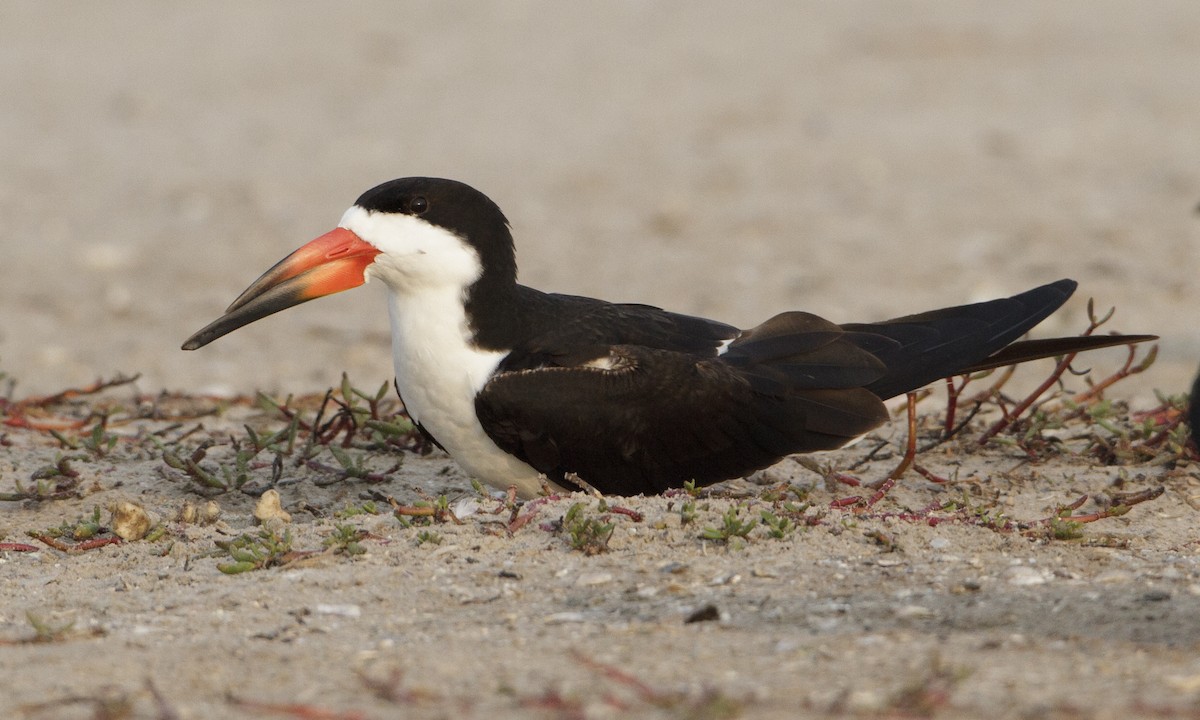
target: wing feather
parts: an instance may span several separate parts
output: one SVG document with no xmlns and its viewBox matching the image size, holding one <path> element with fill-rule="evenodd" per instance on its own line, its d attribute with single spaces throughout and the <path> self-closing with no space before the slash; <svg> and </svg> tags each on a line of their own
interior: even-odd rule
<svg viewBox="0 0 1200 720">
<path fill-rule="evenodd" d="M 622 344 L 608 350 L 618 358 L 611 371 L 587 365 L 502 372 L 489 381 L 476 398 L 476 408 L 485 431 L 501 447 L 557 481 L 572 472 L 604 493 L 627 494 L 662 491 L 690 480 L 705 484 L 746 474 L 768 466 L 787 454 L 837 447 L 887 420 L 882 401 L 860 388 L 776 392 L 776 385 L 766 392 L 725 360 Z"/>
</svg>

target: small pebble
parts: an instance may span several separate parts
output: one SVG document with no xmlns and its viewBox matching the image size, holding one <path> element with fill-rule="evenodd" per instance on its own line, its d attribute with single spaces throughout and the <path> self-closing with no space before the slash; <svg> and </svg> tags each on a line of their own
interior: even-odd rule
<svg viewBox="0 0 1200 720">
<path fill-rule="evenodd" d="M 896 617 L 902 619 L 922 619 L 931 617 L 934 615 L 933 611 L 926 607 L 917 605 L 906 605 L 897 609 L 895 612 Z"/>
<path fill-rule="evenodd" d="M 176 520 L 186 524 L 192 524 L 196 522 L 198 518 L 198 510 L 196 506 L 189 501 L 185 501 L 176 515 Z"/>
<path fill-rule="evenodd" d="M 709 584 L 713 586 L 733 585 L 738 583 L 742 579 L 740 574 L 736 573 L 726 573 L 717 576 L 712 579 Z"/>
<path fill-rule="evenodd" d="M 613 574 L 605 572 L 599 572 L 580 575 L 575 582 L 576 586 L 593 586 L 605 584 L 613 580 Z"/>
<path fill-rule="evenodd" d="M 885 708 L 885 699 L 881 693 L 871 690 L 858 689 L 853 691 L 846 697 L 845 704 L 850 711 L 858 713 L 873 713 Z"/>
<path fill-rule="evenodd" d="M 548 624 L 555 624 L 578 623 L 585 622 L 586 618 L 584 614 L 580 612 L 574 612 L 569 611 L 565 612 L 554 613 L 546 616 L 544 621 Z"/>
<path fill-rule="evenodd" d="M 653 586 L 642 586 L 637 588 L 634 594 L 636 597 L 643 598 L 652 598 L 659 594 L 660 588 Z"/>
<path fill-rule="evenodd" d="M 113 532 L 124 540 L 129 541 L 141 540 L 149 531 L 153 523 L 147 511 L 141 506 L 135 503 L 127 501 L 117 501 L 111 507 Z"/>
<path fill-rule="evenodd" d="M 720 620 L 720 612 L 716 605 L 710 603 L 693 610 L 684 621 L 685 624 L 714 621 Z"/>
<path fill-rule="evenodd" d="M 1019 586 L 1028 586 L 1045 584 L 1047 580 L 1043 573 L 1031 567 L 1019 565 L 1009 568 L 1005 573 L 1008 583 Z"/>
<path fill-rule="evenodd" d="M 261 525 L 273 520 L 276 520 L 286 524 L 291 522 L 291 515 L 282 509 L 280 494 L 274 489 L 269 489 L 261 495 L 252 514 Z"/>
<path fill-rule="evenodd" d="M 315 614 L 331 615 L 356 618 L 361 616 L 361 610 L 360 606 L 353 604 L 317 604 L 314 609 Z"/>
<path fill-rule="evenodd" d="M 197 524 L 206 525 L 214 523 L 221 516 L 221 508 L 215 501 L 209 500 L 202 506 L 198 506 L 189 501 L 185 501 L 176 515 L 176 520 L 186 524 Z"/>
</svg>

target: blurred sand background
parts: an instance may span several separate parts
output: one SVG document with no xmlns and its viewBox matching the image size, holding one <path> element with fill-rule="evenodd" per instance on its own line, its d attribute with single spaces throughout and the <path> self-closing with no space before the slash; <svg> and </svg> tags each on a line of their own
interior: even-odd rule
<svg viewBox="0 0 1200 720">
<path fill-rule="evenodd" d="M 870 2 L 741 4 L 717 2 L 5 3 L 0 6 L 0 369 L 19 380 L 17 395 L 52 391 L 119 371 L 143 373 L 142 390 L 313 392 L 336 382 L 344 368 L 365 388 L 392 377 L 380 288 L 328 298 L 249 327 L 194 354 L 179 351 L 181 340 L 216 316 L 257 275 L 293 248 L 330 228 L 362 190 L 395 176 L 425 174 L 463 179 L 496 199 L 515 227 L 523 282 L 545 289 L 644 302 L 751 326 L 780 310 L 803 308 L 840 322 L 875 319 L 1014 292 L 1068 275 L 1081 281 L 1081 292 L 1046 331 L 1077 332 L 1088 295 L 1119 309 L 1114 328 L 1162 334 L 1162 360 L 1141 386 L 1183 391 L 1200 355 L 1195 319 L 1200 230 L 1200 2 Z"/>
</svg>

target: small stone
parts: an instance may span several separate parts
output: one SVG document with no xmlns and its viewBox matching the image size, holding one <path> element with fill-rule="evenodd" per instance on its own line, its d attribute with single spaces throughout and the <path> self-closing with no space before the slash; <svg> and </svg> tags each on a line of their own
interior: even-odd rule
<svg viewBox="0 0 1200 720">
<path fill-rule="evenodd" d="M 1009 568 L 1005 573 L 1008 583 L 1019 586 L 1028 586 L 1045 584 L 1048 580 L 1043 573 L 1031 567 L 1019 565 Z"/>
<path fill-rule="evenodd" d="M 1110 570 L 1096 575 L 1093 579 L 1093 583 L 1104 584 L 1122 584 L 1130 582 L 1134 579 L 1133 574 L 1127 571 L 1121 570 Z"/>
<path fill-rule="evenodd" d="M 221 508 L 215 501 L 209 500 L 203 506 L 198 506 L 189 501 L 185 501 L 176 514 L 176 520 L 185 524 L 197 524 L 206 525 L 214 523 L 220 516 Z"/>
<path fill-rule="evenodd" d="M 685 624 L 714 621 L 720 620 L 720 612 L 716 605 L 710 603 L 693 610 L 684 621 Z"/>
<path fill-rule="evenodd" d="M 550 624 L 582 623 L 586 621 L 586 616 L 580 612 L 565 611 L 551 614 L 545 617 L 545 623 Z"/>
<path fill-rule="evenodd" d="M 176 520 L 186 524 L 193 524 L 197 521 L 199 514 L 198 508 L 194 504 L 186 500 L 176 515 Z"/>
<path fill-rule="evenodd" d="M 976 592 L 982 589 L 982 584 L 977 579 L 967 579 L 952 588 L 952 592 L 958 593 L 967 592 Z"/>
<path fill-rule="evenodd" d="M 361 607 L 355 604 L 317 604 L 314 608 L 314 614 L 332 615 L 346 617 L 357 618 L 361 616 Z"/>
<path fill-rule="evenodd" d="M 282 509 L 280 494 L 275 489 L 269 489 L 261 495 L 252 513 L 259 524 L 265 524 L 271 521 L 278 521 L 286 524 L 291 522 L 291 515 Z"/>
<path fill-rule="evenodd" d="M 853 712 L 860 713 L 873 713 L 882 710 L 885 706 L 885 698 L 879 693 L 873 690 L 859 689 L 851 692 L 846 698 L 846 707 Z"/>
<path fill-rule="evenodd" d="M 613 574 L 605 572 L 599 572 L 580 575 L 576 580 L 575 584 L 580 587 L 587 586 L 593 586 L 605 584 L 613 580 Z"/>
<path fill-rule="evenodd" d="M 653 586 L 641 586 L 636 589 L 634 593 L 635 597 L 646 599 L 654 597 L 659 594 L 660 588 Z"/>
<path fill-rule="evenodd" d="M 896 617 L 902 619 L 923 619 L 932 617 L 934 615 L 933 611 L 926 607 L 918 605 L 906 605 L 897 609 L 895 612 Z"/>
<path fill-rule="evenodd" d="M 932 549 L 941 550 L 950 547 L 951 543 L 948 539 L 941 537 L 935 537 L 930 540 L 929 544 Z"/>
<path fill-rule="evenodd" d="M 110 508 L 112 515 L 112 529 L 115 534 L 126 541 L 135 541 L 144 538 L 149 531 L 153 523 L 147 511 L 141 506 L 135 503 L 127 501 L 117 501 Z"/>
<path fill-rule="evenodd" d="M 220 518 L 222 510 L 216 501 L 208 500 L 200 510 L 199 515 L 199 523 L 206 525 L 214 523 Z"/>
</svg>

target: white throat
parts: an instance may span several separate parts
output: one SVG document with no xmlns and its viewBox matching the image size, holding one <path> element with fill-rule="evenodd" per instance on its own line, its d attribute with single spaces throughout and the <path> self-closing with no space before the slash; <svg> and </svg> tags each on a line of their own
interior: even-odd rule
<svg viewBox="0 0 1200 720">
<path fill-rule="evenodd" d="M 523 497 L 535 496 L 541 487 L 538 472 L 500 449 L 486 434 L 476 416 L 474 399 L 508 352 L 477 348 L 466 314 L 465 301 L 468 289 L 481 276 L 482 268 L 477 252 L 465 241 L 447 230 L 408 215 L 369 212 L 356 206 L 346 212 L 340 225 L 383 251 L 365 273 L 386 283 L 388 290 L 394 365 L 399 392 L 411 417 L 422 424 L 468 473 L 500 489 L 514 483 Z"/>
</svg>

